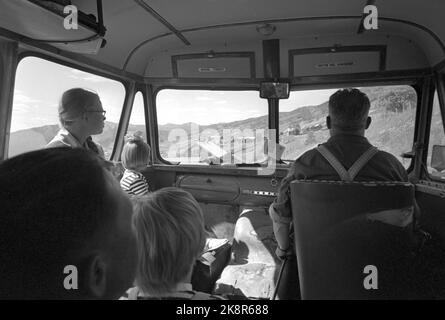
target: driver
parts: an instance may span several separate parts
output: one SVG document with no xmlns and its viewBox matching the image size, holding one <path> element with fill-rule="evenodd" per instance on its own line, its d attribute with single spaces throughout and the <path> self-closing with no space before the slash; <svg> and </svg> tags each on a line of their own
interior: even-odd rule
<svg viewBox="0 0 445 320">
<path fill-rule="evenodd" d="M 357 89 L 342 89 L 334 93 L 329 100 L 329 114 L 326 119 L 327 126 L 330 131 L 330 139 L 318 147 L 307 151 L 294 162 L 286 177 L 282 180 L 278 195 L 269 208 L 269 214 L 272 220 L 274 232 L 278 245 L 276 253 L 279 258 L 294 254 L 289 236 L 292 217 L 289 193 L 289 183 L 296 179 L 337 180 L 347 180 L 351 178 L 358 181 L 408 181 L 407 173 L 401 163 L 391 154 L 373 147 L 365 137 L 365 130 L 371 125 L 371 117 L 369 117 L 370 102 L 366 94 Z M 344 172 L 341 171 L 350 169 L 359 158 L 362 166 L 361 170 L 356 164 L 355 177 L 343 177 Z M 336 169 L 331 164 L 337 162 Z M 338 163 L 343 169 L 338 168 Z"/>
</svg>

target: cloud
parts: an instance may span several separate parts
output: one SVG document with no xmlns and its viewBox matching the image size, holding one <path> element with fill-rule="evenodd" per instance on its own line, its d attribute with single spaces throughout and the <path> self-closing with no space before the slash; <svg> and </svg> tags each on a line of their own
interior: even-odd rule
<svg viewBox="0 0 445 320">
<path fill-rule="evenodd" d="M 163 97 L 165 98 L 158 98 L 158 99 L 157 103 L 160 104 L 166 104 L 175 103 L 178 101 L 172 98 L 167 98 Z"/>
<path fill-rule="evenodd" d="M 41 100 L 32 98 L 23 93 L 24 92 L 20 90 L 16 90 L 14 94 L 14 104 L 32 104 L 44 102 Z"/>
<path fill-rule="evenodd" d="M 19 103 L 18 104 L 14 103 L 13 106 L 13 113 L 26 113 L 32 111 L 32 107 L 29 106 L 25 104 Z"/>
<path fill-rule="evenodd" d="M 267 101 L 258 98 L 258 92 L 240 91 L 216 91 L 194 90 L 180 90 L 166 89 L 161 91 L 157 97 L 157 110 L 159 123 L 181 123 L 194 122 L 203 125 L 236 121 L 263 115 L 267 113 Z"/>
<path fill-rule="evenodd" d="M 209 97 L 203 96 L 197 96 L 195 99 L 198 101 L 213 101 L 214 99 Z"/>
<path fill-rule="evenodd" d="M 39 104 L 44 102 L 41 100 L 32 98 L 27 95 L 22 91 L 17 89 L 14 93 L 13 108 L 13 113 L 26 113 L 31 112 L 37 108 Z"/>
<path fill-rule="evenodd" d="M 112 82 L 112 80 L 84 72 L 76 69 L 72 69 L 71 72 L 68 77 L 73 79 L 94 83 L 103 83 Z"/>
</svg>

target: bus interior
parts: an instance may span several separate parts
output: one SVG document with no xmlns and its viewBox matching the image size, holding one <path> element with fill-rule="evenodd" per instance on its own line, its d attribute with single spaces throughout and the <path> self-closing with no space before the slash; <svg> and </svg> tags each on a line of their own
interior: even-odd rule
<svg viewBox="0 0 445 320">
<path fill-rule="evenodd" d="M 153 190 L 174 185 L 190 192 L 200 204 L 204 212 L 207 230 L 216 238 L 228 239 L 232 245 L 231 259 L 218 276 L 212 292 L 244 299 L 269 299 L 342 298 L 341 289 L 330 295 L 319 293 L 331 285 L 327 279 L 324 289 L 308 288 L 317 280 L 306 280 L 303 261 L 290 261 L 285 269 L 275 254 L 276 245 L 268 208 L 277 195 L 280 184 L 294 161 L 303 153 L 328 139 L 329 133 L 326 123 L 329 96 L 340 88 L 355 87 L 367 94 L 371 102 L 370 116 L 374 120 L 365 135 L 375 146 L 396 156 L 407 170 L 421 214 L 420 223 L 434 244 L 417 279 L 435 279 L 429 288 L 419 288 L 418 298 L 445 298 L 445 237 L 445 27 L 442 14 L 445 10 L 445 2 L 434 0 L 357 0 L 277 0 L 187 0 L 105 0 L 0 0 L 0 161 L 25 152 L 43 148 L 58 131 L 57 103 L 63 91 L 73 87 L 84 87 L 97 91 L 101 97 L 107 117 L 103 133 L 92 138 L 104 148 L 106 159 L 114 163 L 116 176 L 121 175 L 120 157 L 127 134 L 140 134 L 152 148 L 151 163 L 143 172 Z M 321 198 L 307 204 L 323 201 L 317 208 L 329 214 L 331 203 Z M 65 20 L 73 12 L 64 10 L 68 5 L 77 9 L 75 20 Z M 304 240 L 311 242 L 316 233 Z M 329 261 L 322 267 L 329 270 Z M 377 10 L 366 12 L 368 6 Z"/>
</svg>

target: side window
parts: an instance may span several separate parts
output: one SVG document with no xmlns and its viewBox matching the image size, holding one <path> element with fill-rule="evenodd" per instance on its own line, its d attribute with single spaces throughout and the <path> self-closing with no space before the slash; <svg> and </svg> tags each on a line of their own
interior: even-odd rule
<svg viewBox="0 0 445 320">
<path fill-rule="evenodd" d="M 445 135 L 444 126 L 442 118 L 441 113 L 437 91 L 436 92 L 434 98 L 430 132 L 428 153 L 427 162 L 428 171 L 431 177 L 440 179 L 445 180 Z"/>
<path fill-rule="evenodd" d="M 402 86 L 387 86 L 365 87 L 359 88 L 362 92 L 366 93 L 371 102 L 370 115 L 372 122 L 365 134 L 371 144 L 396 156 L 407 169 L 412 161 L 402 158 L 401 154 L 411 150 L 414 136 L 415 112 L 417 97 L 415 90 L 410 86 Z M 286 148 L 283 155 L 283 160 L 293 161 L 306 151 L 313 148 L 329 139 L 329 131 L 326 126 L 326 117 L 328 113 L 328 104 L 329 98 L 337 89 L 324 90 L 292 91 L 288 100 L 280 100 L 280 111 L 279 115 L 280 141 Z"/>
<path fill-rule="evenodd" d="M 43 148 L 57 133 L 60 129 L 58 115 L 58 109 L 59 101 L 63 92 L 71 88 L 81 87 L 97 92 L 101 100 L 106 116 L 105 126 L 101 134 L 92 136 L 93 140 L 102 146 L 107 160 L 111 155 L 125 96 L 125 88 L 120 82 L 68 67 L 42 59 L 34 57 L 27 57 L 19 62 L 16 75 L 9 145 L 9 158 L 22 153 Z"/>
<path fill-rule="evenodd" d="M 199 90 L 164 89 L 158 92 L 156 99 L 156 105 L 158 129 L 159 151 L 162 158 L 173 163 L 192 164 L 230 164 L 262 162 L 265 158 L 264 148 L 268 125 L 268 105 L 266 99 L 260 99 L 258 91 Z"/>
<path fill-rule="evenodd" d="M 134 100 L 128 127 L 127 134 L 136 134 L 142 136 L 145 142 L 147 142 L 145 115 L 143 95 L 140 91 L 136 93 Z"/>
</svg>

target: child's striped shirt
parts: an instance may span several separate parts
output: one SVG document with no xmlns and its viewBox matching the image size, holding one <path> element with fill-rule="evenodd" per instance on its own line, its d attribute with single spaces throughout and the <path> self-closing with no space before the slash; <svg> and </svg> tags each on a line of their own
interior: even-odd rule
<svg viewBox="0 0 445 320">
<path fill-rule="evenodd" d="M 144 195 L 150 192 L 149 184 L 145 178 L 141 173 L 134 171 L 126 169 L 120 182 L 121 187 L 127 194 L 132 195 Z"/>
</svg>

